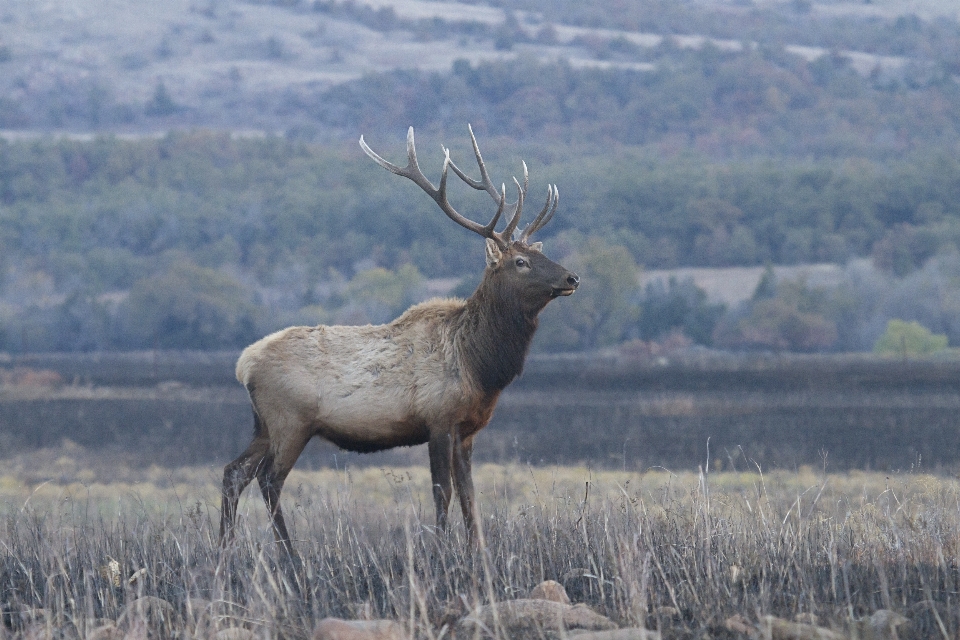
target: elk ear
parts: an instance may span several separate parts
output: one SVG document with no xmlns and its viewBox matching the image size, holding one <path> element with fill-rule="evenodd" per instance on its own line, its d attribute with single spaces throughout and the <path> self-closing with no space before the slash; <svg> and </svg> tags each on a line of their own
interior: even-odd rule
<svg viewBox="0 0 960 640">
<path fill-rule="evenodd" d="M 543 246 L 542 242 L 538 241 L 531 244 L 529 247 L 531 249 L 542 253 Z"/>
<path fill-rule="evenodd" d="M 502 259 L 502 252 L 494 240 L 488 238 L 486 241 L 486 263 L 488 267 L 496 267 Z"/>
</svg>

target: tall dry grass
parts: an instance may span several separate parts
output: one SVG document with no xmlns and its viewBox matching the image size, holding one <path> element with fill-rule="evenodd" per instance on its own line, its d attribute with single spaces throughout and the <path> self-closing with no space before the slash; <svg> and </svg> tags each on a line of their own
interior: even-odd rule
<svg viewBox="0 0 960 640">
<path fill-rule="evenodd" d="M 211 469 L 150 470 L 139 483 L 98 484 L 64 476 L 56 483 L 26 485 L 10 475 L 0 477 L 0 591 L 4 620 L 0 636 L 18 633 L 41 607 L 50 627 L 87 629 L 95 619 L 117 619 L 126 603 L 142 595 L 158 596 L 174 605 L 175 622 L 165 635 L 210 635 L 214 629 L 242 625 L 269 636 L 305 637 L 322 616 L 397 618 L 419 638 L 449 637 L 449 625 L 479 603 L 521 597 L 545 578 L 561 581 L 574 601 L 584 602 L 623 625 L 660 627 L 665 637 L 735 637 L 722 623 L 731 616 L 815 614 L 824 625 L 838 627 L 884 607 L 910 618 L 900 637 L 957 637 L 960 633 L 960 484 L 954 479 L 917 474 L 892 477 L 867 473 L 821 475 L 807 468 L 796 472 L 699 474 L 653 471 L 642 474 L 492 465 L 476 469 L 486 549 L 477 552 L 467 545 L 458 518 L 447 536 L 434 531 L 427 470 L 419 468 L 295 472 L 288 481 L 284 505 L 303 567 L 297 581 L 281 568 L 259 495 L 249 490 L 242 504 L 236 544 L 226 553 L 217 548 L 217 473 Z"/>
</svg>

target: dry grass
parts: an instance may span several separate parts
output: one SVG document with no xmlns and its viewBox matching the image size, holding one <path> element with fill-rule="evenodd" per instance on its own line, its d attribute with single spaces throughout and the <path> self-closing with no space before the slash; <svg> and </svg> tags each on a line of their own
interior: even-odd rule
<svg viewBox="0 0 960 640">
<path fill-rule="evenodd" d="M 182 635 L 203 634 L 195 626 L 246 626 L 270 635 L 302 638 L 322 616 L 395 618 L 412 628 L 418 637 L 435 638 L 447 624 L 478 603 L 520 597 L 545 578 L 563 582 L 574 601 L 583 601 L 620 623 L 659 626 L 666 637 L 734 637 L 722 622 L 735 613 L 753 620 L 768 613 L 787 618 L 809 612 L 833 628 L 882 608 L 896 610 L 912 620 L 901 637 L 956 637 L 960 631 L 960 567 L 960 483 L 953 479 L 920 474 L 889 477 L 877 473 L 821 474 L 806 468 L 796 472 L 746 473 L 592 472 L 588 469 L 484 465 L 475 469 L 487 547 L 482 554 L 466 547 L 459 523 L 446 538 L 435 531 L 425 468 L 357 469 L 295 472 L 288 481 L 285 506 L 303 565 L 305 587 L 300 593 L 276 567 L 277 559 L 264 508 L 254 490 L 245 493 L 236 547 L 224 554 L 217 547 L 218 470 L 211 469 L 150 469 L 105 485 L 67 473 L 61 458 L 57 482 L 25 483 L 12 475 L 0 476 L 0 589 L 7 634 L 22 624 L 17 612 L 42 606 L 57 624 L 80 626 L 92 618 L 116 618 L 125 603 L 140 595 L 158 595 L 175 606 Z M 106 568 L 114 558 L 120 566 L 120 587 Z M 147 572 L 131 586 L 125 579 L 143 568 Z"/>
</svg>

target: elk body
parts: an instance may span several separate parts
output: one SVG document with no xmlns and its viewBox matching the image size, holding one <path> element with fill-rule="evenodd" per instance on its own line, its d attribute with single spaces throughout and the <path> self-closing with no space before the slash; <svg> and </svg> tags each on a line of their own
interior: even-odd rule
<svg viewBox="0 0 960 640">
<path fill-rule="evenodd" d="M 246 348 L 237 362 L 236 376 L 248 391 L 253 406 L 255 433 L 250 446 L 224 469 L 220 540 L 229 539 L 240 493 L 256 477 L 269 512 L 278 544 L 293 555 L 279 500 L 284 481 L 308 441 L 317 435 L 347 450 L 366 452 L 427 443 L 438 527 L 445 528 L 452 489 L 456 489 L 469 536 L 475 535 L 474 492 L 471 476 L 471 455 L 474 436 L 489 422 L 501 391 L 520 373 L 542 309 L 554 298 L 572 294 L 580 284 L 577 275 L 544 257 L 540 243 L 529 243 L 530 236 L 548 222 L 556 210 L 559 192 L 551 185 L 545 206 L 516 239 L 512 238 L 520 220 L 527 184 L 525 164 L 523 187 L 514 179 L 519 197 L 508 204 L 504 186 L 498 191 L 489 178 L 471 129 L 470 133 L 482 179 L 473 181 L 451 162 L 447 148 L 440 185 L 435 188 L 418 168 L 412 126 L 407 137 L 408 165 L 401 168 L 382 159 L 360 139 L 363 150 L 381 166 L 416 183 L 435 200 L 449 218 L 486 238 L 486 268 L 480 285 L 468 299 L 435 299 L 413 306 L 394 321 L 380 326 L 293 326 L 266 337 Z M 498 210 L 486 226 L 463 217 L 447 201 L 446 186 L 449 168 L 472 188 L 489 192 Z M 500 233 L 494 230 L 502 216 L 508 221 Z"/>
</svg>

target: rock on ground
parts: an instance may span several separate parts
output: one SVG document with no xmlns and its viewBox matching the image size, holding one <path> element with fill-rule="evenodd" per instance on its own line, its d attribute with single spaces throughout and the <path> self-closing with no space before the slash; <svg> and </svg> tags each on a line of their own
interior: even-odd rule
<svg viewBox="0 0 960 640">
<path fill-rule="evenodd" d="M 857 638 L 861 640 L 896 640 L 898 636 L 897 628 L 909 622 L 907 618 L 893 611 L 882 609 L 874 612 L 871 616 L 850 622 L 842 633 L 816 624 L 816 618 L 808 614 L 798 615 L 798 621 L 790 621 L 773 616 L 763 616 L 759 623 L 759 637 L 765 640 L 845 640 L 849 638 Z M 740 615 L 728 619 L 725 623 L 727 629 L 745 635 L 757 635 L 753 627 Z"/>
<path fill-rule="evenodd" d="M 760 618 L 760 636 L 765 640 L 846 640 L 846 636 L 827 628 L 805 623 L 794 622 L 768 615 Z"/>
<path fill-rule="evenodd" d="M 531 637 L 550 636 L 557 637 L 567 631 L 577 629 L 592 631 L 614 630 L 618 627 L 613 621 L 595 612 L 583 603 L 573 606 L 547 600 L 520 599 L 480 607 L 461 620 L 457 627 L 457 638 L 488 637 L 493 636 L 497 621 L 509 637 Z"/>
<path fill-rule="evenodd" d="M 214 637 L 215 640 L 255 640 L 259 637 L 252 630 L 238 627 L 223 629 L 216 633 Z"/>
<path fill-rule="evenodd" d="M 408 636 L 402 626 L 393 620 L 353 620 L 349 621 L 335 618 L 325 618 L 318 623 L 314 631 L 313 640 L 407 640 Z"/>
<path fill-rule="evenodd" d="M 551 580 L 546 580 L 537 585 L 530 593 L 529 598 L 557 602 L 563 604 L 570 604 L 571 602 L 563 585 L 558 582 Z"/>
<path fill-rule="evenodd" d="M 113 622 L 107 622 L 89 630 L 85 638 L 87 640 L 121 640 L 124 635 L 116 626 Z"/>
<path fill-rule="evenodd" d="M 661 640 L 661 636 L 660 632 L 643 628 L 634 627 L 605 631 L 584 631 L 580 632 L 574 631 L 570 633 L 568 637 L 572 640 Z"/>
<path fill-rule="evenodd" d="M 858 632 L 859 637 L 865 640 L 894 640 L 898 638 L 897 628 L 909 622 L 909 619 L 893 611 L 882 609 L 875 612 L 870 616 L 862 619 L 857 622 Z"/>
<path fill-rule="evenodd" d="M 154 596 L 143 596 L 127 604 L 117 618 L 116 626 L 127 635 L 133 631 L 140 632 L 149 631 L 151 636 L 166 638 L 176 635 L 184 627 L 181 617 L 172 604 L 165 600 Z"/>
</svg>

